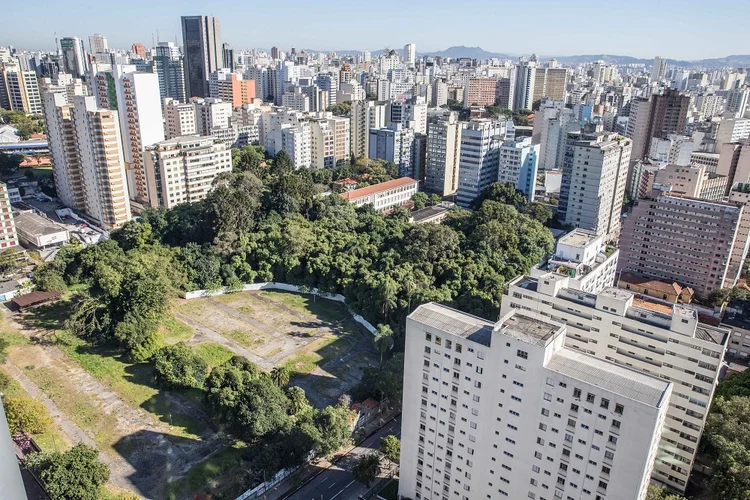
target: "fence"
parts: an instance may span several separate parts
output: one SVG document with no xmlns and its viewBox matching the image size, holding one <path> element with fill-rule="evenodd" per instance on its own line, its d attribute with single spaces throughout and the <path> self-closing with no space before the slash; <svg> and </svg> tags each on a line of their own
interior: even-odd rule
<svg viewBox="0 0 750 500">
<path fill-rule="evenodd" d="M 286 291 L 295 293 L 310 294 L 347 305 L 346 300 L 344 296 L 339 294 L 332 294 L 318 290 L 317 288 L 310 289 L 289 284 L 273 282 L 263 282 L 265 283 L 247 284 L 241 288 L 236 290 L 225 287 L 214 290 L 197 290 L 184 293 L 184 298 L 188 300 L 197 298 L 214 296 L 241 291 L 256 291 L 272 289 Z M 347 309 L 355 321 L 365 327 L 371 333 L 375 333 L 376 328 L 361 316 L 355 313 L 347 306 Z"/>
</svg>

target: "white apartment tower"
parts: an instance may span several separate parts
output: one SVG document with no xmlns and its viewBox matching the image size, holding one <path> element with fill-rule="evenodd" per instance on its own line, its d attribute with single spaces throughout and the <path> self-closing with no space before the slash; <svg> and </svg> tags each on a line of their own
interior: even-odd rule
<svg viewBox="0 0 750 500">
<path fill-rule="evenodd" d="M 65 93 L 46 93 L 44 108 L 54 175 L 58 195 L 63 204 L 84 213 L 106 229 L 118 227 L 131 219 L 125 167 L 118 115 L 117 111 L 98 108 L 94 96 L 75 96 L 73 105 L 68 104 Z"/>
<path fill-rule="evenodd" d="M 645 500 L 673 386 L 671 382 L 566 347 L 566 325 L 523 311 L 509 311 L 494 323 L 433 303 L 422 305 L 407 318 L 399 495 L 415 499 L 553 499 Z"/>
<path fill-rule="evenodd" d="M 43 108 L 37 75 L 35 71 L 23 71 L 17 66 L 13 66 L 6 68 L 0 68 L 0 84 L 5 87 L 0 89 L 0 95 L 7 95 L 10 110 L 19 111 L 30 114 L 43 114 Z"/>
<path fill-rule="evenodd" d="M 521 138 L 517 140 L 513 137 L 507 137 L 500 146 L 499 153 L 498 182 L 507 182 L 511 183 L 524 193 L 529 201 L 534 201 L 537 175 L 540 145 L 531 143 L 531 138 Z M 512 121 L 507 129 L 511 131 Z"/>
<path fill-rule="evenodd" d="M 350 128 L 351 137 L 350 142 L 351 154 L 356 158 L 368 156 L 369 146 L 369 135 L 370 129 L 379 129 L 385 127 L 387 106 L 373 101 L 356 101 L 352 103 L 350 119 L 351 123 Z"/>
<path fill-rule="evenodd" d="M 163 105 L 166 128 L 166 138 L 167 140 L 183 136 L 195 135 L 198 133 L 197 126 L 195 108 L 194 103 L 182 103 L 172 98 L 166 97 L 163 101 Z"/>
<path fill-rule="evenodd" d="M 117 86 L 118 109 L 122 134 L 130 198 L 140 204 L 146 203 L 150 198 L 146 177 L 144 159 L 144 148 L 165 140 L 164 129 L 164 119 L 162 111 L 158 76 L 153 73 L 131 72 L 123 72 L 121 67 L 116 66 L 115 71 Z"/>
<path fill-rule="evenodd" d="M 497 121 L 486 119 L 472 119 L 461 132 L 457 197 L 457 204 L 467 208 L 477 196 L 488 186 L 497 180 L 499 146 L 504 135 L 505 124 Z"/>
<path fill-rule="evenodd" d="M 591 231 L 609 238 L 616 237 L 620 229 L 620 217 L 627 179 L 632 141 L 616 134 L 590 133 L 582 131 L 578 133 L 572 132 L 568 134 L 563 167 L 563 174 L 560 193 L 559 212 L 565 223 Z"/>
<path fill-rule="evenodd" d="M 223 172 L 230 172 L 232 168 L 231 150 L 212 137 L 201 137 L 193 135 L 169 139 L 148 147 L 145 153 L 145 160 L 151 206 L 161 206 L 170 209 L 179 204 L 199 201 L 205 198 L 212 188 L 214 179 Z"/>
<path fill-rule="evenodd" d="M 570 288 L 571 277 L 551 273 L 537 278 L 520 277 L 511 282 L 503 299 L 501 312 L 504 316 L 514 309 L 523 314 L 538 314 L 546 319 L 567 325 L 566 345 L 580 352 L 672 382 L 674 386 L 654 467 L 652 479 L 678 491 L 685 490 L 720 370 L 729 330 L 700 323 L 697 311 L 687 306 L 641 296 L 624 289 L 606 288 L 595 294 Z M 609 491 L 605 498 L 610 499 Z"/>
<path fill-rule="evenodd" d="M 514 97 L 512 110 L 516 111 L 522 109 L 532 109 L 533 103 L 535 82 L 536 70 L 536 63 L 532 61 L 522 61 L 517 64 L 516 69 L 514 91 Z"/>
<path fill-rule="evenodd" d="M 665 79 L 666 75 L 667 60 L 659 56 L 656 56 L 654 59 L 652 68 L 651 77 L 651 81 L 654 83 L 658 83 Z"/>
<path fill-rule="evenodd" d="M 11 205 L 11 200 L 6 183 L 0 182 L 0 251 L 17 246 L 19 242 L 14 219 L 13 212 Z"/>
<path fill-rule="evenodd" d="M 416 63 L 416 45 L 413 43 L 409 43 L 404 46 L 403 53 L 403 59 L 404 63 L 410 67 L 414 67 Z"/>
<path fill-rule="evenodd" d="M 459 121 L 457 111 L 447 111 L 439 115 L 431 116 L 428 121 L 426 153 L 425 190 L 443 196 L 447 196 L 456 193 L 458 186 L 459 159 L 461 136 L 464 124 Z"/>
</svg>

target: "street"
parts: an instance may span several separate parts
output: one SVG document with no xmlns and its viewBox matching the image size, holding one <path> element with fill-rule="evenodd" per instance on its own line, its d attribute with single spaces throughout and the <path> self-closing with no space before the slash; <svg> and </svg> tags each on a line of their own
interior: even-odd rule
<svg viewBox="0 0 750 500">
<path fill-rule="evenodd" d="M 392 433 L 400 438 L 401 428 L 401 416 L 389 422 L 383 427 L 331 467 L 314 478 L 300 489 L 285 498 L 292 500 L 343 500 L 356 499 L 361 494 L 365 493 L 368 489 L 365 485 L 356 481 L 349 470 L 362 456 L 379 447 L 381 438 Z"/>
</svg>

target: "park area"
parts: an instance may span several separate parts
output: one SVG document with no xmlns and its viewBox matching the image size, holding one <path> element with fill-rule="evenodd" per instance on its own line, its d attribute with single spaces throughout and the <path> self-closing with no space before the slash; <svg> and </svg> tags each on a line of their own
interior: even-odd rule
<svg viewBox="0 0 750 500">
<path fill-rule="evenodd" d="M 192 498 L 195 494 L 213 492 L 229 497 L 248 488 L 243 458 L 247 445 L 225 434 L 205 410 L 202 389 L 165 390 L 156 386 L 152 363 L 134 363 L 120 352 L 89 344 L 65 331 L 63 325 L 71 304 L 63 301 L 24 313 L 4 311 L 0 336 L 10 343 L 6 362 L 0 369 L 9 379 L 6 394 L 27 394 L 45 405 L 53 421 L 49 429 L 33 438 L 45 449 L 63 450 L 80 441 L 98 449 L 111 470 L 109 485 L 113 498 L 128 498 L 128 491 L 149 498 Z M 343 305 L 313 296 L 271 291 L 236 293 L 172 302 L 172 315 L 160 328 L 164 344 L 183 342 L 193 347 L 211 368 L 239 354 L 267 371 L 284 366 L 291 374 L 291 384 L 304 388 L 309 402 L 320 409 L 334 403 L 360 380 L 363 370 L 378 363 L 370 333 L 354 321 Z"/>
</svg>

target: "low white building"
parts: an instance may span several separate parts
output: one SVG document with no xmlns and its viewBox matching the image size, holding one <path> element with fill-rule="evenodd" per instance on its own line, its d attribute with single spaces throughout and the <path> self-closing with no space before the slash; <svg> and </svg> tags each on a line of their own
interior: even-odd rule
<svg viewBox="0 0 750 500">
<path fill-rule="evenodd" d="M 403 177 L 397 179 L 357 189 L 340 194 L 341 197 L 348 200 L 353 203 L 358 207 L 369 204 L 373 205 L 378 211 L 385 212 L 405 204 L 417 193 L 418 181 L 408 177 Z"/>
<path fill-rule="evenodd" d="M 59 246 L 69 242 L 69 233 L 65 227 L 32 212 L 23 212 L 14 214 L 15 224 L 15 228 L 20 242 L 24 247 L 29 248 L 41 249 L 53 246 Z"/>
<path fill-rule="evenodd" d="M 406 337 L 399 494 L 411 499 L 569 499 L 644 500 L 672 390 L 671 382 L 566 348 L 566 325 L 512 310 L 493 323 L 431 302 L 421 306 L 407 318 Z"/>
</svg>

